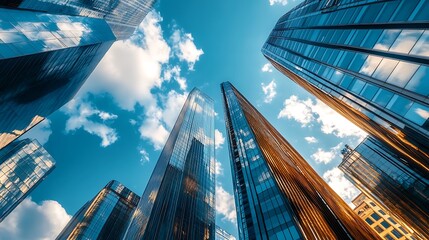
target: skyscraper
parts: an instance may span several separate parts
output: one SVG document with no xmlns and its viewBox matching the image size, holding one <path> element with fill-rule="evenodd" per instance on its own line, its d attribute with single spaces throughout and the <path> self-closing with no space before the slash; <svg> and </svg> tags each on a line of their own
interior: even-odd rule
<svg viewBox="0 0 429 240">
<path fill-rule="evenodd" d="M 306 0 L 281 17 L 278 21 L 263 47 L 262 52 L 277 69 L 332 108 L 367 132 L 396 149 L 407 158 L 410 163 L 416 165 L 424 175 L 429 176 L 429 82 L 425 80 L 429 73 L 429 13 L 429 2 L 416 0 L 406 1 L 395 0 L 391 1 L 345 0 Z"/>
<path fill-rule="evenodd" d="M 412 235 L 409 230 L 404 223 L 393 217 L 385 210 L 367 197 L 362 193 L 355 198 L 352 202 L 355 206 L 354 211 L 369 225 L 384 239 L 392 240 L 401 239 L 401 240 L 408 239 L 415 239 Z"/>
<path fill-rule="evenodd" d="M 323 180 L 299 154 L 281 135 L 230 83 L 226 82 L 221 84 L 225 107 L 225 120 L 227 129 L 236 205 L 237 209 L 237 217 L 240 239 L 378 239 L 376 233 L 371 230 Z"/>
<path fill-rule="evenodd" d="M 227 232 L 223 229 L 216 225 L 215 238 L 215 240 L 236 240 L 236 238 Z"/>
<path fill-rule="evenodd" d="M 56 239 L 58 240 L 73 239 L 89 239 L 93 240 L 97 239 L 110 240 L 118 240 L 123 238 L 130 220 L 140 198 L 133 192 L 118 182 L 119 181 L 112 180 L 90 201 L 85 204 L 72 218 Z"/>
<path fill-rule="evenodd" d="M 411 227 L 416 233 L 424 236 L 423 239 L 429 239 L 429 221 L 429 180 L 423 177 L 408 167 L 405 161 L 392 150 L 379 141 L 369 136 L 353 150 L 349 148 L 343 150 L 344 157 L 342 162 L 339 167 L 345 174 L 345 177 L 373 201 L 379 203 L 387 209 L 392 215 L 401 220 Z"/>
<path fill-rule="evenodd" d="M 41 183 L 54 168 L 55 162 L 51 155 L 36 141 L 38 140 L 23 139 L 25 140 L 16 141 L 1 150 L 0 151 L 0 222 L 4 220 L 6 216 L 21 203 L 29 193 Z"/>
<path fill-rule="evenodd" d="M 214 239 L 215 233 L 215 189 L 214 180 L 215 176 L 214 147 L 214 101 L 195 87 L 189 94 L 159 158 L 154 170 L 145 189 L 126 235 L 126 239 Z"/>
<path fill-rule="evenodd" d="M 143 19 L 153 4 L 153 0 L 82 1 L 78 0 L 63 1 L 51 0 L 20 0 L 14 1 L 0 0 L 0 18 L 2 22 L 0 26 L 0 149 L 8 144 L 56 110 L 72 99 L 115 40 L 126 39 L 134 30 Z"/>
</svg>

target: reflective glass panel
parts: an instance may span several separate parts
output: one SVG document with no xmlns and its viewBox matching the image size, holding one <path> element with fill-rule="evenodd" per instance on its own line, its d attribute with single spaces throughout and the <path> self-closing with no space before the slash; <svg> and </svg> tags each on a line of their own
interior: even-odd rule
<svg viewBox="0 0 429 240">
<path fill-rule="evenodd" d="M 391 74 L 387 80 L 388 83 L 395 85 L 399 87 L 403 87 L 407 84 L 410 79 L 414 74 L 419 66 L 419 65 L 407 62 L 399 62 L 395 69 Z"/>
<path fill-rule="evenodd" d="M 416 103 L 414 103 L 404 117 L 411 121 L 421 126 L 422 125 L 424 124 L 429 117 L 429 108 L 420 104 Z"/>
</svg>

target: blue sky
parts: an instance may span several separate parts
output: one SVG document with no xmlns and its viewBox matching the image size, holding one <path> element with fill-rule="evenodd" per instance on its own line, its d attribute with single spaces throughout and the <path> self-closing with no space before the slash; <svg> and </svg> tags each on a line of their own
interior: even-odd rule
<svg viewBox="0 0 429 240">
<path fill-rule="evenodd" d="M 200 88 L 215 100 L 216 119 L 217 203 L 217 224 L 237 237 L 232 185 L 220 88 L 220 82 L 230 81 L 283 135 L 343 198 L 350 201 L 358 192 L 335 167 L 342 161 L 339 152 L 345 143 L 354 147 L 365 134 L 345 119 L 307 93 L 271 66 L 261 53 L 260 49 L 280 16 L 296 5 L 300 1 L 270 0 L 247 1 L 241 0 L 199 1 L 195 0 L 181 1 L 161 0 L 153 12 L 148 15 L 130 40 L 115 43 L 78 94 L 72 101 L 29 132 L 26 136 L 38 138 L 57 161 L 56 168 L 47 178 L 0 226 L 0 239 L 26 239 L 27 235 L 34 239 L 49 239 L 56 235 L 68 220 L 85 202 L 89 200 L 111 179 L 116 179 L 138 194 L 142 193 L 170 130 L 189 91 L 194 87 Z M 28 225 L 35 226 L 29 230 Z"/>
</svg>

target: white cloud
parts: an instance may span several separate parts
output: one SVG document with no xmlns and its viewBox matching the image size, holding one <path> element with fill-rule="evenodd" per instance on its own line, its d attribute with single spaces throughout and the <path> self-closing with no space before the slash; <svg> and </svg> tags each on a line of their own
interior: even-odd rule
<svg viewBox="0 0 429 240">
<path fill-rule="evenodd" d="M 59 203 L 51 200 L 43 201 L 40 205 L 32 201 L 30 197 L 22 201 L 6 218 L 0 225 L 0 239 L 17 240 L 27 239 L 42 240 L 54 239 L 61 231 L 68 222 L 71 217 Z"/>
<path fill-rule="evenodd" d="M 279 4 L 283 5 L 283 6 L 287 4 L 289 2 L 286 0 L 269 0 L 269 3 L 271 6 L 275 4 Z"/>
<path fill-rule="evenodd" d="M 318 147 L 318 151 L 311 155 L 311 158 L 315 160 L 318 163 L 322 163 L 326 164 L 332 161 L 335 157 L 336 156 L 334 152 L 332 151 L 324 151 L 323 149 L 319 148 Z"/>
<path fill-rule="evenodd" d="M 348 203 L 349 203 L 359 194 L 359 190 L 350 182 L 344 177 L 344 173 L 339 169 L 336 167 L 330 170 L 329 170 L 323 174 L 323 178 L 336 193 Z"/>
<path fill-rule="evenodd" d="M 315 121 L 321 125 L 321 131 L 326 134 L 332 134 L 341 138 L 353 136 L 362 139 L 366 136 L 366 133 L 335 111 L 319 100 L 313 101 L 309 98 L 306 100 L 300 100 L 297 96 L 293 95 L 290 98 L 285 100 L 283 109 L 279 112 L 278 118 L 283 118 L 292 119 L 300 123 L 302 127 L 309 126 Z"/>
<path fill-rule="evenodd" d="M 221 215 L 223 216 L 223 220 L 226 220 L 231 222 L 232 223 L 236 223 L 236 211 L 235 207 L 234 198 L 231 194 L 224 190 L 222 186 L 218 185 L 216 187 L 216 212 Z"/>
<path fill-rule="evenodd" d="M 276 95 L 277 94 L 276 89 L 276 84 L 274 79 L 267 85 L 266 85 L 263 83 L 261 83 L 261 86 L 265 96 L 264 102 L 266 103 L 270 103 Z"/>
<path fill-rule="evenodd" d="M 273 72 L 273 71 L 272 67 L 270 63 L 266 63 L 266 65 L 265 63 L 261 69 L 262 72 Z"/>
<path fill-rule="evenodd" d="M 318 142 L 318 138 L 317 140 L 314 136 L 308 136 L 310 137 L 305 137 L 305 139 L 307 142 L 308 143 L 317 143 Z"/>
<path fill-rule="evenodd" d="M 182 94 L 180 94 L 175 91 L 170 91 L 165 99 L 164 98 L 163 104 L 162 119 L 163 121 L 169 129 L 172 129 L 183 106 L 186 100 L 188 93 L 186 92 Z"/>
<path fill-rule="evenodd" d="M 160 24 L 162 20 L 161 16 L 155 12 L 150 12 L 139 26 L 135 34 L 128 40 L 115 42 L 111 48 L 104 57 L 88 80 L 80 93 L 83 94 L 87 92 L 98 93 L 110 93 L 121 108 L 129 111 L 133 110 L 136 104 L 144 106 L 156 105 L 156 100 L 150 91 L 155 87 L 160 87 L 164 79 L 161 77 L 163 64 L 169 63 L 171 49 L 163 37 L 162 30 Z"/>
<path fill-rule="evenodd" d="M 326 164 L 330 163 L 333 159 L 339 155 L 339 150 L 343 147 L 343 143 L 341 143 L 334 147 L 333 147 L 328 151 L 323 150 L 322 148 L 318 148 L 316 152 L 315 153 L 311 155 L 311 158 L 315 160 L 318 163 L 322 163 Z"/>
<path fill-rule="evenodd" d="M 51 125 L 50 127 L 51 121 L 48 119 L 44 119 L 43 121 L 38 124 L 29 131 L 27 132 L 19 138 L 22 139 L 28 138 L 31 139 L 37 139 L 40 144 L 43 145 L 47 143 L 52 132 Z"/>
<path fill-rule="evenodd" d="M 85 131 L 102 139 L 101 146 L 106 147 L 114 143 L 118 138 L 116 130 L 108 126 L 106 122 L 108 120 L 116 119 L 117 115 L 101 111 L 97 109 L 91 104 L 82 98 L 72 100 L 61 109 L 69 118 L 66 122 L 66 127 L 65 129 L 66 133 L 72 132 L 82 128 Z M 94 117 L 98 117 L 101 121 L 97 121 Z"/>
<path fill-rule="evenodd" d="M 222 133 L 223 132 L 221 132 L 217 129 L 215 129 L 215 149 L 217 149 L 221 148 L 225 141 L 225 139 Z"/>
<path fill-rule="evenodd" d="M 187 61 L 189 70 L 194 70 L 194 66 L 195 64 L 199 59 L 202 54 L 204 54 L 203 50 L 196 47 L 193 36 L 189 33 L 185 33 L 181 30 L 177 29 L 178 30 L 175 30 L 172 36 L 172 40 L 175 47 L 174 47 L 177 57 L 182 61 Z"/>
<path fill-rule="evenodd" d="M 312 109 L 313 103 L 310 98 L 304 101 L 300 100 L 297 96 L 293 95 L 290 98 L 285 100 L 284 103 L 284 107 L 280 112 L 278 115 L 278 118 L 282 118 L 293 119 L 298 122 L 301 123 L 301 126 L 304 127 L 310 124 L 314 119 L 313 113 Z"/>
<path fill-rule="evenodd" d="M 221 162 L 220 162 L 216 160 L 215 161 L 215 174 L 218 175 L 223 175 L 223 168 Z"/>
<path fill-rule="evenodd" d="M 146 110 L 145 115 L 145 119 L 139 129 L 142 138 L 150 141 L 156 150 L 160 150 L 163 146 L 169 136 L 169 132 L 173 127 L 183 105 L 186 99 L 188 94 L 187 92 L 180 94 L 173 90 L 168 93 L 167 97 L 163 97 L 161 102 L 161 106 L 155 105 Z"/>
<path fill-rule="evenodd" d="M 139 128 L 141 138 L 147 140 L 158 150 L 162 148 L 188 94 L 187 91 L 182 94 L 175 91 L 164 92 L 162 87 L 163 83 L 175 80 L 182 91 L 186 91 L 187 87 L 187 80 L 181 76 L 181 70 L 180 66 L 173 64 L 171 60 L 176 59 L 186 62 L 192 71 L 194 65 L 204 51 L 196 48 L 192 35 L 181 30 L 175 30 L 171 37 L 173 46 L 169 46 L 164 38 L 160 23 L 162 19 L 159 13 L 151 12 L 140 25 L 137 31 L 129 40 L 116 42 L 100 63 L 80 93 L 83 97 L 89 92 L 93 94 L 106 93 L 110 94 L 120 107 L 125 110 L 134 111 L 142 107 L 143 111 Z M 134 120 L 129 122 L 133 125 L 138 123 Z M 173 48 L 175 54 L 171 54 Z M 174 25 L 173 28 L 179 29 Z"/>
<path fill-rule="evenodd" d="M 136 126 L 137 122 L 135 119 L 131 119 L 130 118 L 129 123 L 134 126 L 135 124 Z"/>
<path fill-rule="evenodd" d="M 163 75 L 163 79 L 169 81 L 173 78 L 174 78 L 179 85 L 180 89 L 185 91 L 187 88 L 187 83 L 185 78 L 180 75 L 181 71 L 181 70 L 180 66 L 177 65 L 171 68 L 172 67 L 170 67 L 164 70 Z"/>
<path fill-rule="evenodd" d="M 150 161 L 150 158 L 148 152 L 143 149 L 142 148 L 139 152 L 141 155 L 140 163 L 143 164 Z"/>
<path fill-rule="evenodd" d="M 147 116 L 147 117 L 143 122 L 139 129 L 142 138 L 149 140 L 152 144 L 154 146 L 155 150 L 160 150 L 163 146 L 167 139 L 169 135 L 169 133 L 162 123 L 160 119 L 161 117 L 161 113 L 162 112 L 158 111 L 156 113 L 155 111 L 153 116 Z"/>
</svg>

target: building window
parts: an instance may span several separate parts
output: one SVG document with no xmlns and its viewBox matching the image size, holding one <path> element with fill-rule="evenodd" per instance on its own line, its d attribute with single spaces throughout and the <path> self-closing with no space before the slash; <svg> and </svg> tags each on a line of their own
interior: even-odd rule
<svg viewBox="0 0 429 240">
<path fill-rule="evenodd" d="M 381 222 L 381 225 L 386 228 L 386 229 L 390 227 L 390 224 L 386 221 L 385 220 Z"/>
<path fill-rule="evenodd" d="M 377 227 L 376 225 L 374 229 L 379 233 L 383 232 L 383 230 L 378 224 Z"/>
<path fill-rule="evenodd" d="M 372 215 L 371 213 L 371 217 L 376 221 L 380 219 L 380 217 L 377 213 L 373 213 Z"/>
<path fill-rule="evenodd" d="M 395 235 L 395 237 L 399 238 L 403 236 L 400 232 L 395 229 L 393 229 L 391 233 Z"/>
<path fill-rule="evenodd" d="M 366 218 L 365 221 L 370 225 L 372 225 L 374 223 L 370 218 Z"/>
</svg>

